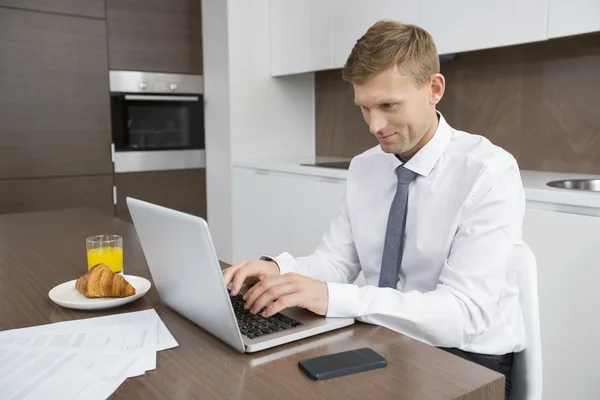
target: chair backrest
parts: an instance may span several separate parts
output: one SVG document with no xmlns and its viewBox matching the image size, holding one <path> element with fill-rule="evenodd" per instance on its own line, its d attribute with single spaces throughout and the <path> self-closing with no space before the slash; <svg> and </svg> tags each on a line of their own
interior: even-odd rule
<svg viewBox="0 0 600 400">
<path fill-rule="evenodd" d="M 540 334 L 537 274 L 537 265 L 535 257 L 529 246 L 525 243 L 517 246 L 511 258 L 512 262 L 522 267 L 516 268 L 518 281 L 520 304 L 522 309 L 527 337 L 525 348 L 522 352 L 515 354 L 511 376 L 512 388 L 510 400 L 542 400 L 542 354 Z"/>
</svg>

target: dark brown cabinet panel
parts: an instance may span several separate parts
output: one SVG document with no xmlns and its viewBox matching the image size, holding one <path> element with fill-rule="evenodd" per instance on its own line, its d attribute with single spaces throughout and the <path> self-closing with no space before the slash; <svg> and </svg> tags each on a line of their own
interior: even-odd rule
<svg viewBox="0 0 600 400">
<path fill-rule="evenodd" d="M 0 178 L 11 178 L 98 174 L 113 173 L 110 150 L 111 139 L 106 36 L 106 21 L 0 8 Z"/>
<path fill-rule="evenodd" d="M 105 0 L 0 0 L 0 7 L 3 6 L 12 7 L 37 11 L 61 13 L 81 16 L 101 18 L 105 18 Z"/>
<path fill-rule="evenodd" d="M 81 207 L 97 209 L 110 215 L 114 215 L 114 208 L 112 196 L 113 175 L 98 175 L 96 176 L 64 177 L 32 179 L 0 180 L 0 214 L 71 208 L 76 207 Z"/>
<path fill-rule="evenodd" d="M 117 188 L 117 201 L 116 212 L 118 217 L 128 221 L 132 221 L 127 206 L 125 197 L 131 197 L 206 218 L 206 182 L 205 169 L 191 169 L 183 170 L 115 174 L 115 184 Z"/>
<path fill-rule="evenodd" d="M 202 53 L 201 2 L 197 0 L 107 0 L 107 14 L 110 69 L 178 73 L 202 74 Z"/>
</svg>

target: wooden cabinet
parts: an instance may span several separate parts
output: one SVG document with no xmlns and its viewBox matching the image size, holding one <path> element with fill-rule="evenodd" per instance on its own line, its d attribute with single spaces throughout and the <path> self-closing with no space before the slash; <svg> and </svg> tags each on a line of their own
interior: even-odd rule
<svg viewBox="0 0 600 400">
<path fill-rule="evenodd" d="M 0 180 L 0 214 L 62 209 L 77 207 L 93 208 L 114 216 L 114 209 L 112 196 L 113 176 L 109 175 L 82 176 L 30 179 Z"/>
<path fill-rule="evenodd" d="M 0 8 L 0 179 L 13 178 L 107 174 L 112 173 L 110 115 L 105 21 L 93 19 Z"/>
<path fill-rule="evenodd" d="M 233 258 L 234 262 L 244 259 L 253 259 L 265 254 L 276 256 L 285 250 L 295 256 L 307 255 L 313 252 L 329 228 L 331 221 L 338 215 L 345 190 L 345 180 L 321 176 L 312 176 L 255 169 L 234 167 L 233 172 Z"/>
<path fill-rule="evenodd" d="M 206 219 L 206 169 L 190 169 L 188 170 L 181 170 L 115 174 L 115 183 L 117 196 L 116 213 L 117 217 L 125 220 L 132 221 L 126 203 L 126 197 L 131 197 L 202 217 Z"/>
<path fill-rule="evenodd" d="M 202 51 L 201 4 L 200 0 L 107 0 L 108 44 L 109 48 L 109 65 L 111 70 L 128 70 L 157 72 L 202 74 Z"/>
<path fill-rule="evenodd" d="M 596 0 L 549 0 L 550 2 L 548 21 L 548 37 L 553 38 L 586 33 L 600 31 L 600 1 Z"/>
<path fill-rule="evenodd" d="M 12 7 L 37 11 L 57 13 L 99 18 L 105 18 L 105 0 L 18 0 L 0 0 L 0 6 Z"/>
<path fill-rule="evenodd" d="M 547 33 L 547 22 L 548 0 L 507 0 L 499 1 L 459 0 L 448 2 L 442 2 L 434 0 L 422 0 L 421 26 L 433 36 L 440 54 L 454 53 L 545 40 Z"/>
<path fill-rule="evenodd" d="M 525 215 L 523 231 L 524 240 L 532 249 L 536 257 L 537 265 L 543 372 L 543 400 L 582 399 L 596 399 L 600 386 L 597 379 L 597 361 L 600 356 L 600 344 L 597 339 L 600 328 L 600 321 L 597 317 L 600 299 L 597 288 L 600 275 L 598 264 L 600 257 L 600 247 L 597 242 L 600 237 L 600 217 L 573 214 L 568 211 L 568 207 L 552 204 L 558 211 L 534 209 L 528 206 Z"/>
</svg>

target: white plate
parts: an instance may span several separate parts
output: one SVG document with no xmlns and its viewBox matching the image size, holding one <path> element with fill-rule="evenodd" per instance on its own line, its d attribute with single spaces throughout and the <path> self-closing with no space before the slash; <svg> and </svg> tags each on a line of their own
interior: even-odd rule
<svg viewBox="0 0 600 400">
<path fill-rule="evenodd" d="M 57 304 L 69 308 L 83 310 L 96 310 L 110 308 L 120 306 L 134 301 L 145 295 L 151 287 L 151 283 L 146 278 L 128 275 L 124 275 L 125 279 L 135 288 L 136 294 L 132 296 L 121 298 L 95 298 L 91 299 L 84 296 L 75 289 L 76 279 L 59 285 L 50 290 L 49 295 L 50 299 Z"/>
</svg>

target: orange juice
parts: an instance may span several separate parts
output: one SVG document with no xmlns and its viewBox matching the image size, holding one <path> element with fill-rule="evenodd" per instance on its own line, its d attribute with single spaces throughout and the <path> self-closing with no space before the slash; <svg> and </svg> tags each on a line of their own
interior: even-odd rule
<svg viewBox="0 0 600 400">
<path fill-rule="evenodd" d="M 88 269 L 92 267 L 97 264 L 102 263 L 110 267 L 113 272 L 117 273 L 123 271 L 123 249 L 119 247 L 104 247 L 102 248 L 92 248 L 87 251 Z"/>
</svg>

